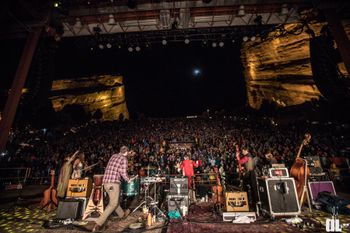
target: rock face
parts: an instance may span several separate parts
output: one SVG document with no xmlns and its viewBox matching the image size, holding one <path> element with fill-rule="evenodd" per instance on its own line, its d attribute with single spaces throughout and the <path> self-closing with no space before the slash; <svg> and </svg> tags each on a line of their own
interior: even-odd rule
<svg viewBox="0 0 350 233">
<path fill-rule="evenodd" d="M 62 111 L 65 107 L 70 105 L 83 107 L 84 111 L 92 115 L 98 112 L 103 114 L 101 120 L 119 120 L 121 115 L 126 119 L 128 119 L 129 115 L 125 99 L 125 91 L 122 76 L 102 75 L 104 76 L 97 76 L 85 78 L 73 79 L 55 80 L 52 85 L 51 94 L 50 98 L 55 111 Z"/>
<path fill-rule="evenodd" d="M 277 37 L 275 36 L 276 32 L 271 32 L 266 40 L 262 41 L 260 39 L 256 41 L 244 43 L 241 52 L 242 64 L 243 62 L 247 91 L 247 97 L 248 105 L 253 108 L 259 109 L 264 102 L 276 105 L 282 107 L 301 104 L 307 101 L 319 99 L 321 95 L 312 78 L 309 50 L 309 36 L 305 31 L 299 35 L 292 35 Z M 310 26 L 316 33 L 320 31 L 321 24 L 314 24 Z M 285 27 L 288 32 L 298 25 L 292 24 Z"/>
</svg>

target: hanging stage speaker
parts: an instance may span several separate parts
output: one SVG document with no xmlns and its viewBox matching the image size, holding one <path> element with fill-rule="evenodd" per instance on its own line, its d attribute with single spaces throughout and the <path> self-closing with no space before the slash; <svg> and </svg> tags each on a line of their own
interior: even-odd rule
<svg viewBox="0 0 350 233">
<path fill-rule="evenodd" d="M 58 219 L 80 219 L 82 216 L 82 210 L 84 207 L 84 200 L 80 199 L 68 199 L 61 201 L 58 203 L 58 207 L 56 217 Z"/>
<path fill-rule="evenodd" d="M 332 193 L 334 195 L 336 195 L 336 193 L 333 182 L 331 181 L 317 181 L 315 182 L 308 182 L 308 185 L 312 204 L 316 205 L 318 204 L 316 201 L 317 197 L 320 192 L 324 192 L 324 191 Z"/>
<path fill-rule="evenodd" d="M 169 194 L 172 195 L 188 195 L 188 179 L 186 178 L 170 178 L 170 190 Z"/>
<path fill-rule="evenodd" d="M 292 216 L 301 214 L 300 208 L 299 201 L 297 197 L 295 182 L 293 178 L 270 178 L 264 179 L 262 178 L 258 178 L 258 188 L 261 205 L 262 212 L 269 215 L 273 218 L 277 216 Z"/>
</svg>

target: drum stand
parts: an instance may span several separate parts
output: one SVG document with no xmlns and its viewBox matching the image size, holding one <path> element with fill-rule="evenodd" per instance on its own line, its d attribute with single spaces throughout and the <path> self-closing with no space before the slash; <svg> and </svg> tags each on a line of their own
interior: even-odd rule
<svg viewBox="0 0 350 233">
<path fill-rule="evenodd" d="M 154 193 L 154 200 L 149 194 L 149 185 L 152 183 L 149 183 L 147 184 L 147 188 L 145 188 L 144 197 L 145 195 L 144 201 L 143 201 L 131 212 L 133 213 L 137 210 L 141 208 L 141 207 L 145 205 L 150 210 L 155 210 L 153 211 L 160 213 L 166 220 L 167 218 L 167 217 L 161 209 L 157 206 L 158 204 L 158 202 L 156 198 L 157 192 L 157 186 L 155 181 L 154 183 L 155 190 Z"/>
</svg>

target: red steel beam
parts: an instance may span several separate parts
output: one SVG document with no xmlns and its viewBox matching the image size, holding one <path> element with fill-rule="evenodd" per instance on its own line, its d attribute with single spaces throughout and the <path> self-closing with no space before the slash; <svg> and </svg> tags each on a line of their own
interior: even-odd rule
<svg viewBox="0 0 350 233">
<path fill-rule="evenodd" d="M 11 88 L 3 112 L 2 118 L 0 122 L 0 151 L 4 151 L 6 149 L 6 145 L 11 127 L 13 123 L 22 92 L 32 60 L 42 29 L 42 27 L 36 28 L 29 32 L 23 52 L 13 80 Z"/>
</svg>

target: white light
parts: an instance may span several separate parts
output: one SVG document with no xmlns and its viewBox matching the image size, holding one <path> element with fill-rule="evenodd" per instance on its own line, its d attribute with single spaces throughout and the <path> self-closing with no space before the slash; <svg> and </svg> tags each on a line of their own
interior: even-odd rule
<svg viewBox="0 0 350 233">
<path fill-rule="evenodd" d="M 106 47 L 109 49 L 113 46 L 109 43 L 107 43 Z"/>
<path fill-rule="evenodd" d="M 235 40 L 233 38 L 232 43 L 235 43 Z"/>
<path fill-rule="evenodd" d="M 129 52 L 132 52 L 133 50 L 132 46 L 131 48 L 130 46 L 128 49 Z"/>
<path fill-rule="evenodd" d="M 189 44 L 190 42 L 190 41 L 187 37 L 184 42 L 186 43 L 184 44 Z"/>
<path fill-rule="evenodd" d="M 100 44 L 99 43 L 99 48 L 102 49 L 104 49 L 104 45 Z"/>
<path fill-rule="evenodd" d="M 238 14 L 237 15 L 241 17 L 245 15 L 245 12 L 244 5 L 241 5 L 239 8 Z"/>
<path fill-rule="evenodd" d="M 136 46 L 135 50 L 138 52 L 142 49 L 138 46 Z"/>
<path fill-rule="evenodd" d="M 224 46 L 224 42 L 219 42 L 219 46 L 222 47 Z"/>
<path fill-rule="evenodd" d="M 200 69 L 197 68 L 193 70 L 193 75 L 195 76 L 199 76 L 201 73 Z"/>
<path fill-rule="evenodd" d="M 212 45 L 212 47 L 215 47 L 213 48 L 217 47 L 217 43 L 215 42 L 213 42 Z"/>
<path fill-rule="evenodd" d="M 244 42 L 248 41 L 248 37 L 246 36 L 244 36 L 243 39 Z"/>
<path fill-rule="evenodd" d="M 287 4 L 283 4 L 281 10 L 280 15 L 287 15 L 289 12 Z"/>
<path fill-rule="evenodd" d="M 167 43 L 167 42 L 164 38 L 162 41 L 163 46 L 164 45 L 168 44 Z"/>
<path fill-rule="evenodd" d="M 251 41 L 255 41 L 256 39 L 255 35 L 254 37 L 253 35 L 251 38 Z"/>
<path fill-rule="evenodd" d="M 108 24 L 111 25 L 117 24 L 116 23 L 116 22 L 113 14 L 110 14 L 109 17 Z"/>
<path fill-rule="evenodd" d="M 121 48 L 123 47 L 120 45 L 118 45 L 119 50 Z"/>
<path fill-rule="evenodd" d="M 95 48 L 91 47 L 90 50 L 93 51 L 94 49 Z"/>
</svg>

